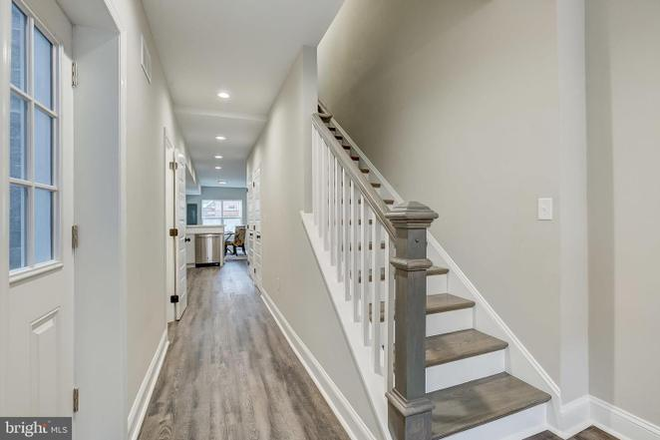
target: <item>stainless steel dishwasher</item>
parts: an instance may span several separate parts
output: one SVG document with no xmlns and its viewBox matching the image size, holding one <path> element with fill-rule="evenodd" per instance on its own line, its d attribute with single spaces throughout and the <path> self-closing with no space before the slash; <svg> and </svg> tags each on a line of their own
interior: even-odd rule
<svg viewBox="0 0 660 440">
<path fill-rule="evenodd" d="M 203 265 L 214 264 L 219 265 L 221 261 L 222 251 L 222 235 L 217 233 L 195 234 L 195 265 Z"/>
</svg>

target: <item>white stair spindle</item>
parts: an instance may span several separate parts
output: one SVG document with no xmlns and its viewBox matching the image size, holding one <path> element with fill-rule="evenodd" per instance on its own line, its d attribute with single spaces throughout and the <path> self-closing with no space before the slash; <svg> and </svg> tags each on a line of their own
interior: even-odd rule
<svg viewBox="0 0 660 440">
<path fill-rule="evenodd" d="M 360 231 L 358 223 L 359 212 L 358 210 L 360 205 L 358 202 L 360 198 L 359 190 L 356 190 L 356 186 L 354 182 L 352 182 L 351 189 L 351 198 L 352 202 L 351 207 L 351 218 L 350 222 L 351 228 L 351 272 L 352 276 L 351 278 L 353 302 L 353 308 L 354 322 L 359 322 L 360 316 L 360 286 L 358 276 L 360 256 L 359 247 L 359 231 Z"/>
<path fill-rule="evenodd" d="M 372 230 L 372 281 L 371 285 L 373 298 L 372 301 L 372 336 L 373 340 L 372 345 L 372 351 L 374 371 L 378 374 L 382 374 L 381 357 L 381 279 L 382 253 L 380 244 L 381 242 L 381 234 L 382 226 L 375 218 Z"/>
<path fill-rule="evenodd" d="M 361 214 L 360 259 L 360 285 L 362 308 L 362 321 L 364 345 L 368 346 L 371 340 L 369 324 L 370 324 L 369 313 L 369 287 L 368 278 L 369 262 L 370 256 L 368 250 L 368 241 L 370 237 L 369 228 L 370 209 L 366 205 L 364 197 L 361 197 L 361 204 L 360 208 Z"/>
</svg>

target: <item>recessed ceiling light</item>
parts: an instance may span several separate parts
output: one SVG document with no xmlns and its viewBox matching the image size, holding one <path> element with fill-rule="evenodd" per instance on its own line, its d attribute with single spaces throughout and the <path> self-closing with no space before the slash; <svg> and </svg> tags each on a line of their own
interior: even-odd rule
<svg viewBox="0 0 660 440">
<path fill-rule="evenodd" d="M 221 185 L 225 185 L 228 183 L 225 181 L 221 180 L 217 182 Z"/>
<path fill-rule="evenodd" d="M 229 93 L 225 91 L 220 91 L 222 92 L 218 92 L 217 96 L 222 99 L 228 99 L 230 98 L 230 94 Z"/>
<path fill-rule="evenodd" d="M 216 135 L 216 140 L 221 141 L 223 141 L 227 139 L 225 136 L 219 136 L 221 135 L 217 136 Z"/>
<path fill-rule="evenodd" d="M 215 158 L 216 159 L 221 159 L 224 157 L 220 155 L 216 155 Z"/>
<path fill-rule="evenodd" d="M 223 168 L 220 166 L 215 166 L 216 171 L 217 170 L 221 170 Z"/>
</svg>

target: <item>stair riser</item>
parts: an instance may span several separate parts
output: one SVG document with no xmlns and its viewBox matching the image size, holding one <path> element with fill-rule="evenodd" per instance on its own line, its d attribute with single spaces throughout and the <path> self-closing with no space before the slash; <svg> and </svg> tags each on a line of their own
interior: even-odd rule
<svg viewBox="0 0 660 440">
<path fill-rule="evenodd" d="M 520 440 L 543 430 L 546 425 L 547 419 L 547 403 L 546 403 L 511 415 L 484 425 L 459 433 L 442 438 L 445 440 Z"/>
<path fill-rule="evenodd" d="M 427 315 L 426 322 L 426 336 L 433 336 L 441 334 L 470 329 L 474 327 L 474 311 L 473 307 L 468 309 L 464 309 Z"/>
<path fill-rule="evenodd" d="M 505 371 L 505 350 L 499 351 L 444 364 L 426 368 L 426 393 L 431 392 L 462 384 L 471 381 L 494 375 Z"/>
<path fill-rule="evenodd" d="M 427 292 L 431 294 L 448 293 L 455 293 L 450 291 L 448 284 L 448 274 L 442 275 L 435 275 L 427 277 Z"/>
</svg>

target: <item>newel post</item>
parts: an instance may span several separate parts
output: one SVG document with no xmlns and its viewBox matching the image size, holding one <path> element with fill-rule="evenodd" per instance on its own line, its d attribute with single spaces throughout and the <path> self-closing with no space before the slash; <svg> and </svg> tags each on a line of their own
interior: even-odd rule
<svg viewBox="0 0 660 440">
<path fill-rule="evenodd" d="M 387 216 L 396 230 L 395 244 L 396 256 L 389 261 L 395 269 L 396 297 L 395 302 L 395 316 L 396 321 L 394 359 L 395 385 L 393 390 L 387 392 L 389 428 L 395 440 L 431 440 L 431 413 L 434 405 L 426 396 L 425 383 L 426 294 L 426 271 L 433 264 L 427 257 L 427 228 L 439 215 L 426 206 L 417 202 L 408 202 L 394 207 Z"/>
</svg>

